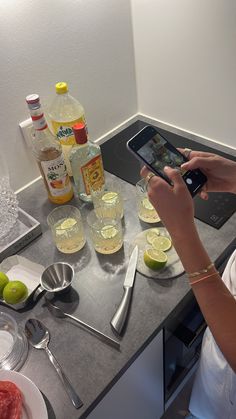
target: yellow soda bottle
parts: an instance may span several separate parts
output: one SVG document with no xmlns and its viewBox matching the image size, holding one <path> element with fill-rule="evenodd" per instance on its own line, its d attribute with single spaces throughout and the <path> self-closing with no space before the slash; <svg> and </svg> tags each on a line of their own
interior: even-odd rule
<svg viewBox="0 0 236 419">
<path fill-rule="evenodd" d="M 72 127 L 77 123 L 84 123 L 87 131 L 84 109 L 79 101 L 69 94 L 68 90 L 68 86 L 66 82 L 60 82 L 55 85 L 56 92 L 56 96 L 53 101 L 49 110 L 49 115 L 52 129 L 54 133 L 57 137 L 61 144 L 67 168 L 68 174 L 72 177 L 72 171 L 69 159 L 70 152 L 73 145 L 76 143 Z"/>
</svg>

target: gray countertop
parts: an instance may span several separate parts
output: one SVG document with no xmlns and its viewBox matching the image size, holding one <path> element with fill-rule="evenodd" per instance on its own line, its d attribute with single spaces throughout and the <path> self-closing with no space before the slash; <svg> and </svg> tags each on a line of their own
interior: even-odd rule
<svg viewBox="0 0 236 419">
<path fill-rule="evenodd" d="M 20 313 L 4 307 L 0 308 L 13 315 L 22 327 L 28 318 L 35 317 L 43 321 L 52 334 L 49 346 L 73 384 L 84 403 L 83 407 L 77 410 L 73 407 L 44 351 L 29 348 L 28 357 L 20 372 L 32 379 L 44 395 L 50 419 L 84 418 L 99 399 L 109 388 L 142 350 L 150 339 L 156 335 L 168 317 L 190 291 L 186 275 L 170 280 L 154 280 L 137 273 L 135 283 L 131 308 L 126 330 L 121 342 L 120 352 L 102 342 L 83 329 L 77 326 L 70 319 L 54 319 L 45 306 L 43 296 L 32 309 Z M 46 221 L 47 215 L 55 206 L 48 201 L 42 180 L 39 180 L 19 194 L 20 207 L 26 211 L 41 223 L 43 234 L 19 253 L 32 261 L 46 266 L 56 261 L 66 261 L 73 265 L 75 273 L 72 292 L 54 300 L 66 310 L 114 338 L 109 324 L 123 291 L 122 287 L 128 260 L 129 246 L 136 234 L 152 225 L 141 224 L 137 216 L 135 187 L 119 179 L 124 197 L 124 247 L 114 255 L 98 255 L 92 247 L 86 226 L 87 243 L 84 249 L 72 255 L 64 255 L 55 248 Z M 196 223 L 202 240 L 211 258 L 215 260 L 235 237 L 235 229 L 236 213 L 223 226 L 219 231 L 197 220 Z M 69 203 L 79 207 L 84 221 L 88 212 L 92 208 L 91 204 L 85 204 L 75 198 Z M 108 179 L 114 176 L 106 173 Z"/>
</svg>

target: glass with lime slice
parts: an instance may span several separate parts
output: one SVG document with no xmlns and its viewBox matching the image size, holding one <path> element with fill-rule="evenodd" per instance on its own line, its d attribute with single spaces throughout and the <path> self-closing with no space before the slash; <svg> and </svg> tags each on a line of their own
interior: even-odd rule
<svg viewBox="0 0 236 419">
<path fill-rule="evenodd" d="M 95 184 L 91 191 L 91 195 L 93 203 L 95 209 L 99 208 L 103 208 L 103 212 L 106 212 L 106 216 L 114 218 L 117 217 L 123 218 L 124 213 L 123 206 L 123 200 L 120 185 L 116 179 L 111 179 L 105 181 L 107 182 L 99 188 Z"/>
<path fill-rule="evenodd" d="M 139 219 L 147 223 L 156 223 L 160 221 L 160 218 L 158 214 L 153 206 L 149 200 L 147 193 L 145 179 L 142 179 L 136 183 L 136 193 L 137 199 L 138 215 Z"/>
<path fill-rule="evenodd" d="M 87 222 L 90 228 L 90 234 L 93 245 L 95 249 L 98 253 L 107 254 L 111 254 L 117 252 L 122 247 L 123 243 L 123 238 L 122 227 L 120 218 L 116 218 L 108 217 L 106 213 L 103 208 L 97 207 L 88 214 L 87 218 Z"/>
<path fill-rule="evenodd" d="M 86 241 L 84 233 L 83 225 L 81 215 L 79 209 L 73 206 L 69 205 L 65 205 L 62 207 L 58 207 L 53 210 L 49 215 L 47 219 L 48 223 L 51 228 L 52 233 L 56 246 L 58 250 L 64 253 L 74 253 L 78 251 L 84 247 Z"/>
</svg>

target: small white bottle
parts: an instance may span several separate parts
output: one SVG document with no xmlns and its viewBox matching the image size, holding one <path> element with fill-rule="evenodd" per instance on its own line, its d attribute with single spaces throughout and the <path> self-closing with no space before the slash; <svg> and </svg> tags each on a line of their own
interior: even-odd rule
<svg viewBox="0 0 236 419">
<path fill-rule="evenodd" d="M 75 139 L 74 134 L 72 128 L 73 125 L 80 122 L 86 124 L 84 109 L 80 102 L 68 93 L 68 84 L 64 82 L 60 82 L 55 85 L 56 92 L 56 96 L 53 101 L 49 110 L 49 116 L 51 121 L 51 125 L 54 133 L 57 137 L 61 144 L 69 176 L 72 176 L 71 165 L 70 167 L 69 156 L 72 147 L 75 143 Z"/>
<path fill-rule="evenodd" d="M 78 123 L 73 126 L 73 131 L 75 136 L 76 144 L 72 148 L 70 154 L 70 160 L 72 171 L 73 176 L 75 184 L 75 189 L 80 199 L 86 202 L 91 202 L 91 198 L 90 189 L 96 182 L 96 186 L 100 188 L 105 183 L 105 179 L 102 158 L 100 146 L 88 141 L 86 128 L 83 123 Z"/>
</svg>

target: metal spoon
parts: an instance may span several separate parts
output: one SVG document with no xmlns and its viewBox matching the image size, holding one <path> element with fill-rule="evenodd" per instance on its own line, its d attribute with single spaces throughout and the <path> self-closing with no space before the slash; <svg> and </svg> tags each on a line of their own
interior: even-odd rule
<svg viewBox="0 0 236 419">
<path fill-rule="evenodd" d="M 46 352 L 51 362 L 55 368 L 75 408 L 80 408 L 83 404 L 81 400 L 73 388 L 67 377 L 63 371 L 60 365 L 54 356 L 48 348 L 48 344 L 50 339 L 50 335 L 48 330 L 39 320 L 35 319 L 29 319 L 25 325 L 25 333 L 30 343 L 34 348 L 39 349 L 44 349 Z"/>
<path fill-rule="evenodd" d="M 91 332 L 103 341 L 109 344 L 119 350 L 120 348 L 120 343 L 117 341 L 104 334 L 88 324 L 77 318 L 65 312 L 57 306 L 47 299 L 45 299 L 46 301 L 47 306 L 49 310 L 54 316 L 59 318 L 63 318 L 67 317 L 72 319 L 80 325 L 84 327 L 86 329 Z"/>
</svg>

